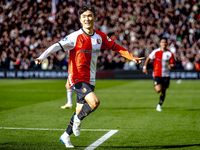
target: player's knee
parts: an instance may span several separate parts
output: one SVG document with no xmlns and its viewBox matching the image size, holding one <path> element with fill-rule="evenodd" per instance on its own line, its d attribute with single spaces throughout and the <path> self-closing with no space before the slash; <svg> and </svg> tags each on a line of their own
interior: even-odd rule
<svg viewBox="0 0 200 150">
<path fill-rule="evenodd" d="M 162 89 L 157 87 L 156 89 L 155 87 L 155 91 L 158 93 L 160 93 Z"/>
<path fill-rule="evenodd" d="M 67 83 L 66 85 L 65 83 L 65 88 L 68 89 Z"/>
<path fill-rule="evenodd" d="M 98 99 L 98 101 L 94 102 L 97 104 L 94 104 L 98 107 L 100 104 L 100 100 Z"/>
<path fill-rule="evenodd" d="M 99 106 L 100 102 L 101 101 L 97 98 L 93 100 L 92 103 L 93 107 L 96 108 Z"/>
<path fill-rule="evenodd" d="M 86 95 L 85 99 L 86 101 L 93 110 L 97 108 L 99 106 L 100 102 L 100 101 L 96 95 L 95 96 L 94 92 L 89 93 L 88 95 Z"/>
<path fill-rule="evenodd" d="M 91 100 L 89 104 L 92 109 L 94 110 L 99 106 L 100 102 L 98 98 Z"/>
<path fill-rule="evenodd" d="M 99 100 L 95 102 L 95 109 L 94 107 L 93 111 L 97 109 L 100 104 L 100 101 Z"/>
<path fill-rule="evenodd" d="M 162 86 L 158 85 L 155 86 L 155 90 L 157 93 L 161 92 L 162 88 Z"/>
<path fill-rule="evenodd" d="M 160 93 L 161 90 L 160 89 L 156 89 L 154 90 L 158 93 Z"/>
</svg>

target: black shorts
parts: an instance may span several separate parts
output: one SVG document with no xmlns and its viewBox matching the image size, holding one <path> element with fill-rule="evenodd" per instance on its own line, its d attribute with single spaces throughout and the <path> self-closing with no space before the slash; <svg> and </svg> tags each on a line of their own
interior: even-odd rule
<svg viewBox="0 0 200 150">
<path fill-rule="evenodd" d="M 168 88 L 170 83 L 170 77 L 154 77 L 154 86 L 159 85 L 157 84 L 161 84 L 163 87 Z"/>
<path fill-rule="evenodd" d="M 79 103 L 84 104 L 85 102 L 84 97 L 91 92 L 95 92 L 94 91 L 95 86 L 89 84 L 84 82 L 79 82 L 75 84 L 70 88 L 76 93 L 77 97 L 77 103 Z"/>
</svg>

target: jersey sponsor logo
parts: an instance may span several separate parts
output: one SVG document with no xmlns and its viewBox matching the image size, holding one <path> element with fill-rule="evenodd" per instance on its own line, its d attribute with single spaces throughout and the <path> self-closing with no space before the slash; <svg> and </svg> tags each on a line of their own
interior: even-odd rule
<svg viewBox="0 0 200 150">
<path fill-rule="evenodd" d="M 158 61 L 162 61 L 162 59 L 159 59 L 157 58 Z"/>
<path fill-rule="evenodd" d="M 63 41 L 67 41 L 68 37 L 67 37 L 62 40 Z"/>
<path fill-rule="evenodd" d="M 97 43 L 100 44 L 101 42 L 101 40 L 99 39 L 97 39 Z"/>
<path fill-rule="evenodd" d="M 98 50 L 88 50 L 82 49 L 78 52 L 83 53 L 93 53 L 97 51 Z"/>
</svg>

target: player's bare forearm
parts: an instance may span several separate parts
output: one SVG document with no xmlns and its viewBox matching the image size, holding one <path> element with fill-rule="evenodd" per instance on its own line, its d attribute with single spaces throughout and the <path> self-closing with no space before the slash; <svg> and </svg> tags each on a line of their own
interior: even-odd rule
<svg viewBox="0 0 200 150">
<path fill-rule="evenodd" d="M 113 48 L 113 50 L 119 53 L 124 57 L 132 61 L 133 61 L 138 64 L 141 64 L 143 62 L 140 60 L 145 59 L 145 57 L 141 57 L 139 58 L 135 57 L 127 50 L 121 46 L 117 44 L 115 44 Z"/>
<path fill-rule="evenodd" d="M 146 58 L 144 57 L 136 58 L 136 56 L 133 60 L 135 63 L 140 64 L 142 65 L 142 61 L 141 60 Z"/>
<path fill-rule="evenodd" d="M 148 56 L 144 64 L 143 68 L 142 72 L 143 70 L 143 73 L 148 74 L 147 68 L 148 62 L 149 64 L 150 58 Z"/>
<path fill-rule="evenodd" d="M 33 61 L 35 61 L 35 64 L 41 64 L 43 61 L 45 59 L 51 54 L 55 52 L 56 52 L 61 49 L 60 45 L 57 43 L 56 43 L 51 46 L 46 50 L 37 58 Z"/>
<path fill-rule="evenodd" d="M 150 59 L 148 56 L 144 64 L 145 67 L 146 65 L 146 68 L 148 64 L 150 60 Z"/>
</svg>

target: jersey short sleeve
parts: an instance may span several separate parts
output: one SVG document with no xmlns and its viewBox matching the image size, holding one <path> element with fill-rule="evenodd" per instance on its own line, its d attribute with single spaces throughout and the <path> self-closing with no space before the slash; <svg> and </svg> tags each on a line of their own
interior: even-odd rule
<svg viewBox="0 0 200 150">
<path fill-rule="evenodd" d="M 100 31 L 99 33 L 101 36 L 103 41 L 102 44 L 101 48 L 104 49 L 108 50 L 112 48 L 114 45 L 114 41 L 113 41 L 104 33 Z"/>
<path fill-rule="evenodd" d="M 78 35 L 77 32 L 73 32 L 75 33 L 70 34 L 60 41 L 58 42 L 63 50 L 66 51 L 70 50 L 74 48 L 76 44 L 76 40 Z"/>
<path fill-rule="evenodd" d="M 152 60 L 155 59 L 155 53 L 161 49 L 159 48 L 158 48 L 154 50 L 149 54 L 149 58 Z"/>
</svg>

